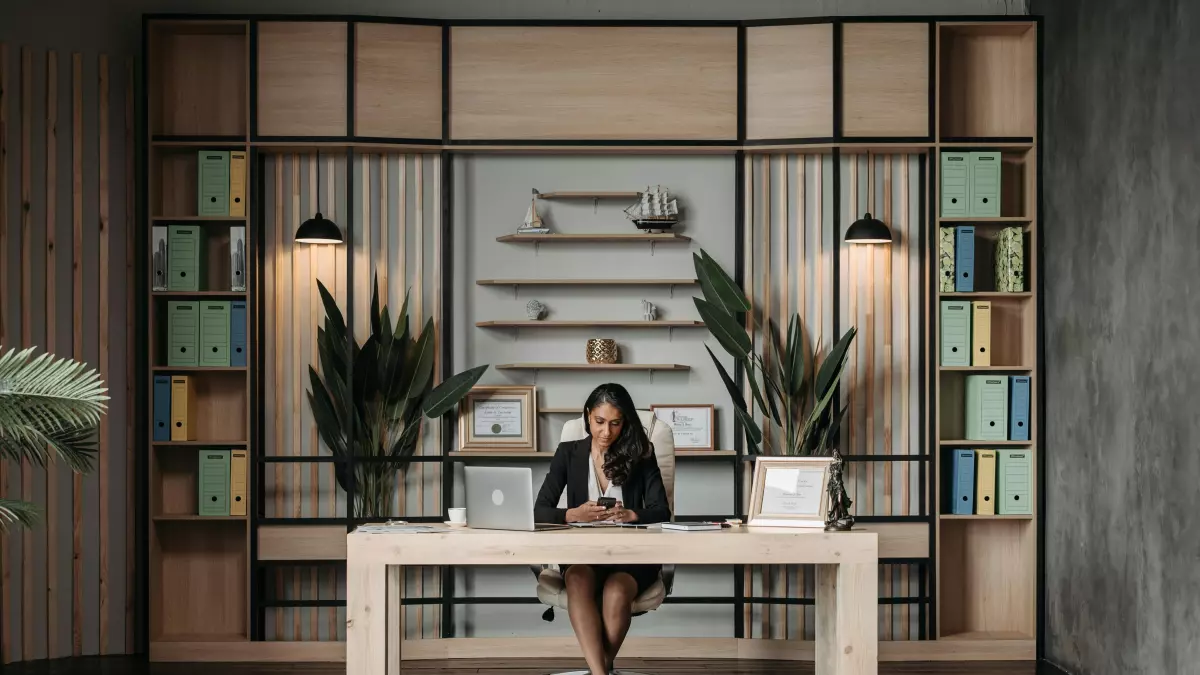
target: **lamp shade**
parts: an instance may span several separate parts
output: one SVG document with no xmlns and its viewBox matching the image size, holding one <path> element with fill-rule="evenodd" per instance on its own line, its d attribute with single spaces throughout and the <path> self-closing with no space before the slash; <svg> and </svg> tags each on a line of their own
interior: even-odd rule
<svg viewBox="0 0 1200 675">
<path fill-rule="evenodd" d="M 873 217 L 868 211 L 863 217 L 857 220 L 848 228 L 845 238 L 845 242 L 860 244 L 882 243 L 887 244 L 891 243 L 893 239 L 889 228 L 881 221 Z"/>
<path fill-rule="evenodd" d="M 340 228 L 333 222 L 323 217 L 321 213 L 317 212 L 314 218 L 310 218 L 300 225 L 295 235 L 295 241 L 299 243 L 320 244 L 338 244 L 343 243 L 344 239 Z"/>
</svg>

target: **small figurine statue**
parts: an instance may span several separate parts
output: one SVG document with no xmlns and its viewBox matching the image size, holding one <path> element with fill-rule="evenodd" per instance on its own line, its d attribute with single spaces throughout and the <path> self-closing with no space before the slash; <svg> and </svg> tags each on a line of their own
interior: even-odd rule
<svg viewBox="0 0 1200 675">
<path fill-rule="evenodd" d="M 657 311 L 656 305 L 644 299 L 642 300 L 643 310 L 643 318 L 647 321 L 656 321 Z"/>
<path fill-rule="evenodd" d="M 530 299 L 526 305 L 526 311 L 527 315 L 530 320 L 539 320 L 544 316 L 546 309 L 545 305 L 536 299 Z"/>
<path fill-rule="evenodd" d="M 835 445 L 832 450 L 833 461 L 830 467 L 830 476 L 827 488 L 829 499 L 829 510 L 825 523 L 825 531 L 848 531 L 852 529 L 855 519 L 850 513 L 850 508 L 853 502 L 847 495 L 842 477 L 844 466 L 844 462 Z"/>
</svg>

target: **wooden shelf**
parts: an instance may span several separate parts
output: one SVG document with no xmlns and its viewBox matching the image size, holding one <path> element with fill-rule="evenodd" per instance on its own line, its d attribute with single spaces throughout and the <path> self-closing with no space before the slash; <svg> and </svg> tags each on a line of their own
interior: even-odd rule
<svg viewBox="0 0 1200 675">
<path fill-rule="evenodd" d="M 1032 368 L 1020 366 L 991 365 L 993 366 L 939 366 L 939 370 L 943 372 L 1004 372 L 1008 371 L 1025 372 L 1030 372 Z"/>
<path fill-rule="evenodd" d="M 662 320 L 648 321 L 605 321 L 553 320 L 518 320 L 514 321 L 482 321 L 475 323 L 476 327 L 519 328 L 587 328 L 591 327 L 602 328 L 664 328 L 703 327 L 704 323 L 700 321 L 683 320 L 675 321 Z"/>
<path fill-rule="evenodd" d="M 1015 515 L 1007 514 L 997 514 L 993 515 L 981 514 L 973 514 L 969 515 L 957 514 L 940 514 L 939 518 L 945 520 L 1032 520 L 1035 516 L 1022 514 Z"/>
<path fill-rule="evenodd" d="M 939 640 L 966 641 L 1003 641 L 1034 640 L 1032 636 L 1013 631 L 973 631 L 940 636 Z"/>
<path fill-rule="evenodd" d="M 1034 295 L 1030 292 L 1005 292 L 985 291 L 983 292 L 955 293 L 940 293 L 939 297 L 943 299 L 970 299 L 974 298 L 981 299 L 1021 299 L 1030 298 Z"/>
<path fill-rule="evenodd" d="M 211 522 L 234 521 L 244 521 L 248 520 L 247 516 L 204 516 L 192 514 L 166 514 L 153 516 L 154 522 L 196 522 L 200 521 Z"/>
<path fill-rule="evenodd" d="M 520 286 L 524 285 L 535 286 L 622 286 L 695 285 L 699 282 L 695 279 L 481 279 L 476 281 L 476 285 L 483 286 Z"/>
<path fill-rule="evenodd" d="M 556 191 L 552 192 L 538 193 L 537 199 L 637 199 L 642 193 L 635 191 Z"/>
<path fill-rule="evenodd" d="M 938 217 L 938 223 L 984 224 L 992 223 L 999 224 L 1012 224 L 1032 222 L 1033 218 L 1011 216 L 1013 217 Z"/>
<path fill-rule="evenodd" d="M 153 372 L 246 372 L 248 368 L 244 366 L 153 366 Z"/>
<path fill-rule="evenodd" d="M 152 446 L 165 447 L 190 448 L 203 448 L 216 447 L 223 448 L 244 447 L 248 444 L 244 441 L 152 441 Z"/>
<path fill-rule="evenodd" d="M 247 217 L 229 216 L 190 216 L 155 216 L 150 219 L 156 223 L 200 223 L 209 222 L 230 223 L 247 222 Z"/>
<path fill-rule="evenodd" d="M 200 298 L 231 297 L 235 298 L 248 296 L 246 291 L 237 291 L 215 290 L 213 291 L 153 291 L 151 296 L 162 298 Z"/>
<path fill-rule="evenodd" d="M 248 641 L 248 636 L 244 634 L 229 634 L 216 633 L 212 634 L 174 634 L 162 635 L 153 642 L 160 643 L 201 642 L 223 643 L 230 642 L 241 642 Z"/>
<path fill-rule="evenodd" d="M 690 366 L 678 364 L 628 364 L 624 363 L 612 364 L 564 363 L 512 363 L 498 365 L 494 368 L 501 370 L 531 370 L 598 371 L 685 371 L 690 370 Z"/>
<path fill-rule="evenodd" d="M 545 243 L 549 242 L 568 243 L 683 243 L 692 241 L 689 237 L 673 233 L 629 234 L 547 234 L 525 235 L 513 234 L 497 237 L 497 242 L 514 243 Z"/>
<path fill-rule="evenodd" d="M 549 460 L 554 456 L 554 452 L 513 452 L 504 450 L 490 451 L 455 451 L 448 453 L 448 457 L 454 459 L 514 459 Z M 734 450 L 717 450 L 713 451 L 699 450 L 678 450 L 674 452 L 676 458 L 697 458 L 732 457 L 737 454 Z"/>
<path fill-rule="evenodd" d="M 216 137 L 210 139 L 196 138 L 177 139 L 169 137 L 157 137 L 151 141 L 151 146 L 155 148 L 167 148 L 226 149 L 235 149 L 248 147 L 250 142 L 243 140 L 231 139 Z"/>
<path fill-rule="evenodd" d="M 944 447 L 962 447 L 966 446 L 975 447 L 1026 447 L 1034 445 L 1032 441 L 1012 441 L 1008 440 L 1002 441 L 968 440 L 959 439 L 949 440 L 944 439 L 939 441 L 939 446 Z"/>
</svg>

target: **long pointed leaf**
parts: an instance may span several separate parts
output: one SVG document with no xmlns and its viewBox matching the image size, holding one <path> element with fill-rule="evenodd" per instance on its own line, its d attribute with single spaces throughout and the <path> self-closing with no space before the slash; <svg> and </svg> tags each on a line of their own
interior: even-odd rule
<svg viewBox="0 0 1200 675">
<path fill-rule="evenodd" d="M 318 288 L 322 301 L 326 315 L 327 320 L 332 323 L 332 329 L 327 331 L 333 335 L 346 336 L 346 326 L 343 315 L 335 300 L 323 283 L 318 279 Z"/>
<path fill-rule="evenodd" d="M 793 315 L 789 325 L 789 333 L 786 357 L 790 371 L 789 384 L 788 388 L 791 395 L 795 396 L 803 393 L 806 377 L 806 365 L 807 355 L 805 351 L 804 329 L 800 324 L 798 315 Z"/>
<path fill-rule="evenodd" d="M 699 258 L 694 258 L 697 275 L 708 298 L 708 293 L 719 300 L 719 304 L 725 308 L 727 312 L 733 315 L 751 310 L 751 306 L 745 294 L 734 281 L 705 250 L 701 249 Z M 708 288 L 704 289 L 705 284 Z"/>
<path fill-rule="evenodd" d="M 819 369 L 815 382 L 817 395 L 821 396 L 828 390 L 830 383 L 836 372 L 841 370 L 848 349 L 856 334 L 856 328 L 851 326 L 833 347 Z"/>
<path fill-rule="evenodd" d="M 414 398 L 425 392 L 432 372 L 433 362 L 433 325 L 431 317 L 427 322 L 418 340 L 412 347 L 407 357 L 402 384 L 402 390 L 406 398 Z"/>
<path fill-rule="evenodd" d="M 752 394 L 757 404 L 761 410 L 770 415 L 772 420 L 777 424 L 779 424 L 777 411 L 771 406 L 767 402 L 760 389 L 757 379 L 754 374 L 754 366 L 744 367 L 744 371 Z"/>
<path fill-rule="evenodd" d="M 369 316 L 372 336 L 378 339 L 382 329 L 380 311 L 379 289 L 378 282 L 378 273 L 376 272 L 373 282 Z"/>
<path fill-rule="evenodd" d="M 734 410 L 735 415 L 742 424 L 744 433 L 747 443 L 747 454 L 758 454 L 758 449 L 762 442 L 763 435 L 761 430 L 757 424 L 747 412 L 741 408 L 735 407 Z"/>
<path fill-rule="evenodd" d="M 694 302 L 701 317 L 709 331 L 718 341 L 727 352 L 736 358 L 746 359 L 753 348 L 749 336 L 743 327 L 739 325 L 732 315 L 701 298 L 692 297 Z"/>
<path fill-rule="evenodd" d="M 433 419 L 438 418 L 447 412 L 462 399 L 479 380 L 485 372 L 489 366 L 485 364 L 461 372 L 448 378 L 432 390 L 424 402 L 424 416 Z"/>
<path fill-rule="evenodd" d="M 708 345 L 704 345 L 705 348 L 717 369 L 720 376 L 734 405 L 742 410 L 746 410 L 746 404 L 743 396 L 737 385 L 724 366 L 717 358 Z M 739 365 L 741 363 L 734 361 Z"/>
</svg>

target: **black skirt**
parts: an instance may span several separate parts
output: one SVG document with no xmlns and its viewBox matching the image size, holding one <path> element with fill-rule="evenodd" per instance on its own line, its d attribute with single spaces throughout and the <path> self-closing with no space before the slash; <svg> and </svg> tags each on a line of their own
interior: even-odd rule
<svg viewBox="0 0 1200 675">
<path fill-rule="evenodd" d="M 620 572 L 628 573 L 634 579 L 637 588 L 636 595 L 640 596 L 659 579 L 662 568 L 661 564 L 632 565 L 589 564 L 596 576 L 596 596 L 599 604 L 607 578 L 611 575 Z M 567 571 L 571 564 L 560 565 L 560 570 L 564 580 Z"/>
</svg>

